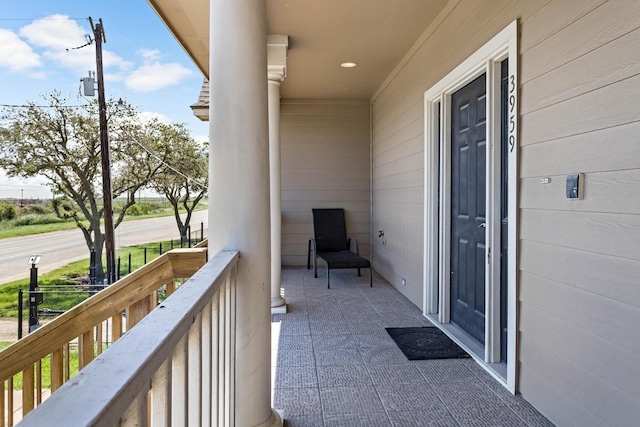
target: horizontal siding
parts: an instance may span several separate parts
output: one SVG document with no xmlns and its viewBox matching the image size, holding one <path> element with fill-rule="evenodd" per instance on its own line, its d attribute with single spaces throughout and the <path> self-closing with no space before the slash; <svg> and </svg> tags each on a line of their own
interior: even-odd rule
<svg viewBox="0 0 640 427">
<path fill-rule="evenodd" d="M 640 3 L 636 0 L 453 0 L 372 99 L 372 176 L 373 230 L 385 229 L 386 244 L 374 237 L 372 244 L 374 267 L 416 305 L 422 306 L 422 277 L 424 196 L 423 192 L 424 92 L 512 21 L 519 19 L 520 104 L 519 191 L 519 375 L 518 386 L 525 398 L 560 426 L 632 425 L 640 416 L 640 349 L 637 325 L 640 314 L 640 147 Z M 585 173 L 584 200 L 570 201 L 565 198 L 566 174 Z M 398 287 L 402 276 L 409 280 L 406 288 Z M 542 184 L 539 178 L 550 178 L 550 183 Z"/>
<path fill-rule="evenodd" d="M 640 307 L 640 286 L 638 286 L 638 275 L 640 271 L 640 261 L 578 250 L 577 249 L 523 240 L 521 246 L 520 269 L 540 277 L 556 281 L 580 290 L 591 292 L 604 298 L 626 303 L 636 307 Z M 637 324 L 637 320 L 632 323 Z"/>
<path fill-rule="evenodd" d="M 634 240 L 629 236 L 640 237 L 640 215 L 635 215 L 596 213 L 576 211 L 561 211 L 524 209 L 521 213 L 521 236 L 523 240 L 539 242 L 557 246 L 567 246 L 581 250 L 600 254 L 626 258 L 640 260 L 640 247 L 639 240 Z"/>
<path fill-rule="evenodd" d="M 358 239 L 361 254 L 368 257 L 370 253 L 370 211 L 371 207 L 370 186 L 370 146 L 369 103 L 365 101 L 347 101 L 282 99 L 281 104 L 281 150 L 282 172 L 281 178 L 282 214 L 282 266 L 306 266 L 309 237 L 313 237 L 312 208 L 345 208 L 348 235 Z"/>
<path fill-rule="evenodd" d="M 634 394 L 627 393 L 620 384 L 611 382 L 635 370 L 630 353 L 618 348 L 607 341 L 581 328 L 560 320 L 549 313 L 527 305 L 523 302 L 523 310 L 520 322 L 522 334 L 526 334 L 528 339 L 521 342 L 521 364 L 531 369 L 552 384 L 560 378 L 564 381 L 558 391 L 571 397 L 570 407 L 574 408 L 579 407 L 588 418 L 579 425 L 584 426 L 635 426 L 640 408 L 640 404 Z M 570 421 L 564 425 L 576 425 L 570 408 L 564 408 L 565 416 Z M 602 363 L 603 359 L 614 363 L 617 359 L 624 364 L 611 367 Z M 622 385 L 631 383 L 627 380 Z M 589 369 L 584 366 L 592 365 Z M 609 372 L 613 373 L 607 378 Z"/>
<path fill-rule="evenodd" d="M 527 364 L 519 363 L 519 374 L 520 382 L 530 385 L 530 389 L 527 393 L 527 399 L 535 403 L 538 408 L 546 408 L 545 414 L 548 418 L 552 419 L 557 426 L 575 426 L 610 427 L 608 424 L 597 418 L 593 414 L 577 404 L 574 396 L 565 394 L 563 388 L 559 388 L 555 386 L 556 378 L 548 378 L 546 370 L 533 363 Z M 537 347 L 532 352 L 538 352 Z"/>
<path fill-rule="evenodd" d="M 527 145 L 554 140 L 636 122 L 640 116 L 640 102 L 628 102 L 621 103 L 621 99 L 632 100 L 640 98 L 640 74 L 610 85 L 587 93 L 581 96 L 564 101 L 522 116 L 521 123 L 521 145 Z M 603 111 L 612 112 L 617 114 L 603 114 Z M 540 125 L 545 122 L 545 126 Z"/>
<path fill-rule="evenodd" d="M 632 123 L 615 127 L 602 129 L 565 138 L 560 143 L 553 141 L 522 147 L 520 151 L 520 175 L 524 178 L 563 175 L 579 171 L 584 173 L 624 171 L 640 168 L 640 146 L 637 135 L 640 135 L 640 120 Z M 587 186 L 586 191 L 591 190 Z"/>
<path fill-rule="evenodd" d="M 559 425 L 610 426 L 633 425 L 640 414 L 640 376 L 636 367 L 640 361 L 639 334 L 636 325 L 640 315 L 640 289 L 637 285 L 640 271 L 640 148 L 637 136 L 640 126 L 640 51 L 631 47 L 640 44 L 640 5 L 636 0 L 583 1 L 573 7 L 558 0 L 522 25 L 521 86 L 520 281 L 520 391 Z M 575 172 L 585 173 L 584 200 L 568 201 L 565 195 L 566 175 Z M 552 27 L 545 38 L 543 22 L 550 22 Z M 549 184 L 540 184 L 540 177 L 550 178 Z"/>
<path fill-rule="evenodd" d="M 527 23 L 523 23 L 523 34 L 528 27 L 535 31 L 547 31 L 545 20 L 552 12 L 565 21 L 565 26 L 558 31 L 551 34 L 547 32 L 547 36 L 538 44 L 530 48 L 526 45 L 522 46 L 521 66 L 521 83 L 525 84 L 531 80 L 560 67 L 588 54 L 626 34 L 637 29 L 640 13 L 637 9 L 637 0 L 610 0 L 589 11 L 591 5 L 595 6 L 602 2 L 580 2 L 584 6 L 575 8 L 569 3 L 579 3 L 555 0 L 553 10 L 547 11 L 543 10 L 540 17 L 536 17 L 537 30 Z M 610 55 L 609 60 L 613 59 Z"/>
<path fill-rule="evenodd" d="M 521 112 L 526 114 L 554 104 L 564 100 L 570 99 L 604 86 L 637 75 L 640 69 L 640 65 L 637 61 L 637 54 L 628 46 L 640 46 L 640 29 L 628 33 L 564 65 L 554 69 L 526 83 L 522 89 L 521 98 L 526 109 Z M 570 74 L 571 79 L 564 78 Z M 611 62 L 612 57 L 617 59 Z"/>
</svg>

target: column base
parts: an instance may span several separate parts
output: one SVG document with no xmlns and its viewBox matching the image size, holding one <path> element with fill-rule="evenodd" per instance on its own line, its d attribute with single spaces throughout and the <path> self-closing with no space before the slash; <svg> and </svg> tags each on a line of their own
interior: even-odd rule
<svg viewBox="0 0 640 427">
<path fill-rule="evenodd" d="M 276 297 L 278 298 L 272 298 L 271 301 L 271 314 L 283 314 L 287 312 L 286 302 L 285 299 L 280 296 Z"/>
<path fill-rule="evenodd" d="M 270 417 L 264 422 L 254 427 L 283 427 L 284 425 L 284 418 L 280 410 L 274 410 L 272 407 L 272 412 Z"/>
</svg>

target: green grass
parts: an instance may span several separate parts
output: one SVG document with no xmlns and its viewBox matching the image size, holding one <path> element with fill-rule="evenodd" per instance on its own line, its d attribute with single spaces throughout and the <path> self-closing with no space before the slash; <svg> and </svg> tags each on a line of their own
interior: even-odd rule
<svg viewBox="0 0 640 427">
<path fill-rule="evenodd" d="M 47 389 L 51 387 L 51 361 L 49 356 L 42 359 L 41 369 L 42 375 L 42 388 Z M 77 374 L 79 365 L 77 348 L 70 351 L 69 356 L 70 378 Z M 22 388 L 22 372 L 13 377 L 13 389 L 18 390 Z M 13 343 L 5 342 L 0 342 L 0 352 Z"/>
<path fill-rule="evenodd" d="M 89 259 L 73 262 L 65 267 L 38 276 L 38 285 L 41 289 L 54 292 L 45 294 L 44 301 L 39 309 L 67 310 L 81 302 L 89 296 L 88 292 L 79 283 L 81 279 L 87 280 L 89 268 Z M 144 244 L 118 249 L 116 253 L 116 260 L 120 257 L 120 273 L 123 278 L 129 271 L 129 253 L 131 253 L 131 271 L 134 271 L 144 265 L 144 248 L 147 247 L 147 263 L 159 256 L 159 243 Z M 18 317 L 18 289 L 25 291 L 29 289 L 29 277 L 5 284 L 0 285 L 0 317 Z M 163 254 L 170 249 L 170 242 L 166 241 L 161 243 Z M 54 291 L 68 291 L 63 294 Z M 178 243 L 174 243 L 175 247 L 180 247 Z M 23 316 L 28 315 L 25 309 Z M 76 291 L 76 293 L 69 293 L 69 291 Z"/>
<path fill-rule="evenodd" d="M 78 286 L 78 278 L 85 274 L 88 270 L 89 260 L 84 260 L 75 262 L 49 273 L 45 274 L 39 276 L 38 281 L 39 286 L 46 286 L 53 290 L 77 291 L 82 289 Z M 21 289 L 26 292 L 29 288 L 29 277 L 2 285 L 0 285 L 0 317 L 18 317 L 18 290 Z M 46 306 L 52 309 L 67 310 L 88 297 L 87 291 L 82 293 L 64 294 L 52 294 L 51 305 L 48 300 Z"/>
<path fill-rule="evenodd" d="M 0 222 L 0 239 L 14 237 L 58 231 L 70 230 L 78 227 L 72 219 L 67 221 L 55 223 L 14 226 L 10 223 L 4 221 Z M 124 221 L 129 221 L 170 216 L 174 215 L 171 207 L 167 207 L 149 214 L 136 216 L 130 215 L 125 216 Z M 196 207 L 195 211 L 199 211 L 208 209 L 207 203 L 201 203 Z"/>
</svg>

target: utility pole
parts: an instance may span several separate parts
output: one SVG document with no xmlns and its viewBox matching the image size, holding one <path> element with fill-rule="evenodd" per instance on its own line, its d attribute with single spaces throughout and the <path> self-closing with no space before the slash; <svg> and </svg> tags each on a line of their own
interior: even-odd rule
<svg viewBox="0 0 640 427">
<path fill-rule="evenodd" d="M 102 54 L 102 42 L 107 43 L 101 18 L 94 27 L 93 20 L 89 17 L 96 46 L 96 69 L 98 88 L 99 122 L 101 146 L 103 194 L 105 240 L 107 280 L 107 284 L 112 284 L 115 280 L 115 243 L 114 238 L 113 215 L 111 181 L 110 158 L 110 151 L 107 125 L 105 93 L 103 73 Z"/>
</svg>

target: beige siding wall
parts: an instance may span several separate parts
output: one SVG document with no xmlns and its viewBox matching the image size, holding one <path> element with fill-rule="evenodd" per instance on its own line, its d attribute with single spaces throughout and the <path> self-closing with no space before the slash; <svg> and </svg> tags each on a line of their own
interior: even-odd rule
<svg viewBox="0 0 640 427">
<path fill-rule="evenodd" d="M 370 256 L 370 108 L 367 101 L 315 100 L 283 99 L 281 103 L 282 199 L 282 262 L 284 266 L 306 266 L 307 258 L 308 238 L 313 237 L 312 208 L 345 208 L 348 235 L 358 239 L 361 255 Z"/>
<path fill-rule="evenodd" d="M 422 306 L 423 207 L 423 93 L 514 19 L 520 20 L 520 50 L 521 114 L 519 201 L 519 387 L 524 397 L 560 426 L 635 425 L 640 417 L 640 228 L 640 2 L 636 0 L 490 0 L 482 1 L 452 0 L 447 10 L 428 31 L 422 42 L 372 100 L 372 145 L 373 229 L 385 228 L 386 245 L 376 238 L 372 242 L 374 267 L 397 287 L 402 276 L 409 280 L 406 288 L 399 287 L 415 304 Z M 571 202 L 565 199 L 565 175 L 576 172 L 585 173 L 585 199 Z M 552 181 L 545 185 L 538 183 L 543 176 Z"/>
</svg>

